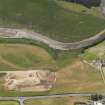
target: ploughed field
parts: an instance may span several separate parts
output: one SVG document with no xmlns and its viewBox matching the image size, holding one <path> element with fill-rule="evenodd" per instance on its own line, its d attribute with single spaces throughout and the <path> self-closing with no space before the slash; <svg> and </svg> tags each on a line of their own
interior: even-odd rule
<svg viewBox="0 0 105 105">
<path fill-rule="evenodd" d="M 53 38 L 53 39 L 65 42 L 71 42 L 81 40 L 92 36 L 104 29 L 105 25 L 105 24 L 104 20 L 100 14 L 99 7 L 93 8 L 92 10 L 87 9 L 87 8 L 80 5 L 77 5 L 78 9 L 74 9 L 75 7 L 73 4 L 65 2 L 61 3 L 60 1 L 48 0 L 7 0 L 0 0 L 0 23 L 1 27 L 6 27 L 25 28 L 32 29 L 36 32 L 40 33 L 46 36 Z"/>
</svg>

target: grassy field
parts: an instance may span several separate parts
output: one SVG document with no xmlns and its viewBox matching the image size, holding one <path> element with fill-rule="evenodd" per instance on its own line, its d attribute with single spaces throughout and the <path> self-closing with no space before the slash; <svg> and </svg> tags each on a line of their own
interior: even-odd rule
<svg viewBox="0 0 105 105">
<path fill-rule="evenodd" d="M 77 101 L 81 102 L 81 101 L 85 102 L 86 99 L 82 97 L 67 97 L 65 98 L 56 98 L 46 99 L 42 100 L 44 99 L 40 100 L 39 99 L 37 100 L 29 100 L 25 102 L 25 105 L 74 105 L 75 100 L 77 103 Z"/>
<path fill-rule="evenodd" d="M 75 59 L 71 64 L 63 68 L 59 71 L 56 73 L 58 73 L 57 76 L 57 80 L 51 92 L 51 93 L 55 93 L 57 92 L 61 93 L 72 92 L 105 92 L 105 85 L 104 85 L 102 80 L 101 77 L 100 73 L 90 66 L 80 61 L 82 60 L 78 59 Z M 100 89 L 101 87 L 101 91 Z"/>
<path fill-rule="evenodd" d="M 86 13 L 82 12 L 75 12 L 78 10 L 76 10 L 72 7 L 71 11 L 67 9 L 62 7 L 62 4 L 66 6 L 65 7 L 69 8 L 69 3 L 67 6 L 63 3 L 58 5 L 54 0 L 21 0 L 0 0 L 0 26 L 3 27 L 3 26 L 5 27 L 26 28 L 34 30 L 34 31 L 42 34 L 52 38 L 58 40 L 65 42 L 71 42 L 84 39 L 94 35 L 104 29 L 105 25 L 104 18 L 103 20 L 101 16 L 98 15 L 99 11 L 97 8 L 89 11 L 94 11 L 94 14 L 97 16 L 91 15 L 93 12 L 91 14 Z"/>
<path fill-rule="evenodd" d="M 56 69 L 56 65 L 55 62 L 51 56 L 43 49 L 39 47 L 30 45 L 20 44 L 0 44 L 0 70 L 22 70 L 37 69 L 52 69 L 50 70 Z"/>
<path fill-rule="evenodd" d="M 0 105 L 19 105 L 19 103 L 14 101 L 0 101 Z"/>
<path fill-rule="evenodd" d="M 97 45 L 87 49 L 85 51 L 81 56 L 82 58 L 88 61 L 96 60 L 98 58 L 105 59 L 105 41 L 103 41 L 103 42 Z"/>
</svg>

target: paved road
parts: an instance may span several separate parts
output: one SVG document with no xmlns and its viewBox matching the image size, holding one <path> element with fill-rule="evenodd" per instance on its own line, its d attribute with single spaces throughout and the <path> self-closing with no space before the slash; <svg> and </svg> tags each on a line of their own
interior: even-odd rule
<svg viewBox="0 0 105 105">
<path fill-rule="evenodd" d="M 45 43 L 46 44 L 50 47 L 56 49 L 63 50 L 78 49 L 83 48 L 94 45 L 94 44 L 99 43 L 99 42 L 104 40 L 105 38 L 105 30 L 102 31 L 98 34 L 92 37 L 78 42 L 70 43 L 65 43 L 57 41 L 42 35 L 34 32 L 33 31 L 18 29 L 2 28 L 0 28 L 0 37 L 5 38 L 24 38 L 33 40 Z"/>
<path fill-rule="evenodd" d="M 104 17 L 105 17 L 105 0 L 101 0 L 101 10 Z"/>
<path fill-rule="evenodd" d="M 10 100 L 17 101 L 21 104 L 19 105 L 24 105 L 24 101 L 28 100 L 39 99 L 53 98 L 62 97 L 71 97 L 80 96 L 89 97 L 94 94 L 90 93 L 66 93 L 64 94 L 55 94 L 51 95 L 39 96 L 25 97 L 0 97 L 0 100 Z"/>
</svg>

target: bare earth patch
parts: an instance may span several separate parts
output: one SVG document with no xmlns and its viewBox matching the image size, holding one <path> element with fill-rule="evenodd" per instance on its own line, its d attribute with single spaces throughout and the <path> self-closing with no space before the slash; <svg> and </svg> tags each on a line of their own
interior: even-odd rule
<svg viewBox="0 0 105 105">
<path fill-rule="evenodd" d="M 4 86 L 6 90 L 10 90 L 21 91 L 46 91 L 50 89 L 51 89 L 56 79 L 55 76 L 55 72 L 51 72 L 47 70 L 31 70 L 27 71 L 11 71 L 7 72 L 6 76 L 5 77 L 5 82 Z"/>
</svg>

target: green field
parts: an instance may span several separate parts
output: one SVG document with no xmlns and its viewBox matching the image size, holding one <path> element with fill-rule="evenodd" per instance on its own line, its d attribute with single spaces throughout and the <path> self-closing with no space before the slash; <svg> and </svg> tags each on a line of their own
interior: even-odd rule
<svg viewBox="0 0 105 105">
<path fill-rule="evenodd" d="M 0 105 L 19 105 L 19 103 L 14 101 L 0 101 Z"/>
<path fill-rule="evenodd" d="M 0 0 L 0 26 L 3 27 L 22 28 L 26 28 L 34 30 L 34 31 L 42 34 L 52 38 L 58 40 L 65 42 L 71 42 L 84 39 L 94 35 L 104 29 L 105 25 L 104 19 L 102 19 L 102 16 L 99 16 L 99 10 L 97 9 L 98 7 L 96 9 L 90 10 L 95 12 L 95 16 L 90 14 L 87 13 L 89 12 L 76 12 L 70 4 L 70 9 L 69 6 L 69 2 L 67 6 L 63 3 L 67 8 L 63 8 L 62 4 L 60 4 L 53 0 L 12 0 Z M 68 9 L 69 7 L 69 11 Z"/>
<path fill-rule="evenodd" d="M 98 59 L 105 59 L 105 41 L 103 41 L 103 42 L 97 45 L 87 49 L 85 51 L 81 56 L 82 58 L 88 61 L 90 61 Z"/>
</svg>

